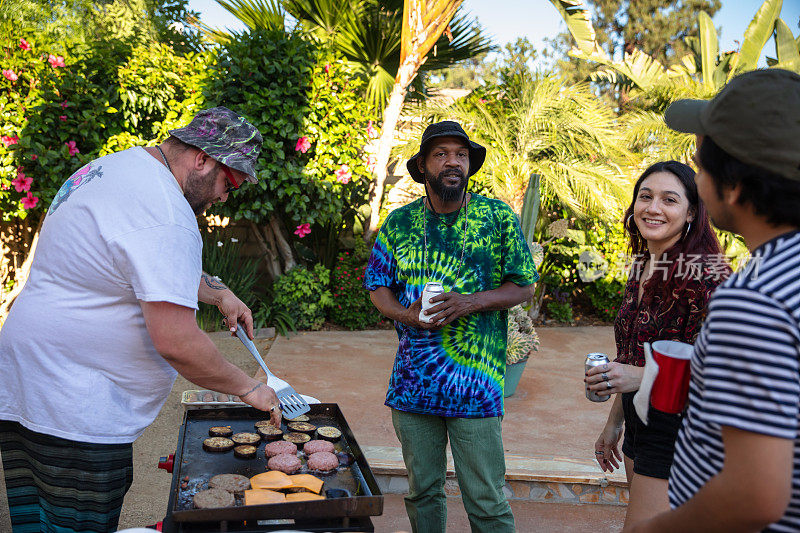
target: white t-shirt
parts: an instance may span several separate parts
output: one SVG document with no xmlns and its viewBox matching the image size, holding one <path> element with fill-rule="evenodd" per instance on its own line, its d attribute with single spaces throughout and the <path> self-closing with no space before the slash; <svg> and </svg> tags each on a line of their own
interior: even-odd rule
<svg viewBox="0 0 800 533">
<path fill-rule="evenodd" d="M 202 242 L 194 214 L 173 175 L 142 148 L 134 148 L 92 161 L 69 178 L 57 193 L 43 225 L 28 282 L 14 304 L 0 332 L 0 419 L 17 421 L 31 430 L 72 440 L 108 444 L 133 442 L 156 417 L 174 382 L 176 371 L 157 353 L 146 328 L 139 300 L 168 302 L 196 309 L 201 272 Z"/>
</svg>

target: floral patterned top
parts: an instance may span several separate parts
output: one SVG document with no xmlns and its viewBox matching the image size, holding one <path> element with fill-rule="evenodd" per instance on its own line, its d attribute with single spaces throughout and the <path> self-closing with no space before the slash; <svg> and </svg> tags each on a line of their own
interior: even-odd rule
<svg viewBox="0 0 800 533">
<path fill-rule="evenodd" d="M 617 348 L 616 362 L 642 367 L 645 363 L 643 343 L 661 340 L 672 340 L 693 344 L 701 328 L 711 295 L 718 285 L 726 279 L 730 273 L 727 269 L 708 268 L 704 261 L 702 271 L 695 276 L 689 276 L 689 280 L 683 289 L 676 289 L 669 298 L 665 298 L 660 292 L 659 271 L 654 272 L 651 278 L 645 285 L 641 303 L 637 303 L 640 284 L 640 276 L 644 269 L 644 263 L 640 260 L 635 262 L 626 285 L 622 303 L 614 323 L 615 337 Z"/>
</svg>

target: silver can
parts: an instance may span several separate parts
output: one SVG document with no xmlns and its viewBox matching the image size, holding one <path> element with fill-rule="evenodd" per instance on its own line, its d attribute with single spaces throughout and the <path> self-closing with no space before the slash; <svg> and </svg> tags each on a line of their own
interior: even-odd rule
<svg viewBox="0 0 800 533">
<path fill-rule="evenodd" d="M 423 290 L 422 297 L 422 306 L 419 317 L 420 321 L 428 323 L 431 323 L 436 315 L 425 315 L 423 312 L 438 304 L 440 302 L 432 303 L 430 302 L 430 298 L 444 293 L 444 289 L 442 283 L 438 282 L 427 282 Z"/>
<path fill-rule="evenodd" d="M 607 355 L 602 353 L 591 353 L 586 356 L 585 365 L 585 372 L 587 372 L 593 368 L 601 365 L 608 364 L 609 360 Z M 610 397 L 610 395 L 604 396 L 599 396 L 593 391 L 589 390 L 588 383 L 585 389 L 586 398 L 594 402 L 602 402 L 607 401 Z"/>
</svg>

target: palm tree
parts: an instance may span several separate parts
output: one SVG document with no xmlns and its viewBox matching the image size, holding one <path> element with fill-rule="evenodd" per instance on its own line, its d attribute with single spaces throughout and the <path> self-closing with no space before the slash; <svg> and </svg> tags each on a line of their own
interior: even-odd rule
<svg viewBox="0 0 800 533">
<path fill-rule="evenodd" d="M 736 74 L 755 69 L 762 50 L 774 34 L 778 59 L 768 58 L 768 65 L 800 72 L 800 37 L 797 41 L 788 27 L 779 17 L 783 0 L 765 0 L 753 17 L 742 38 L 740 50 L 720 53 L 718 36 L 710 16 L 702 11 L 698 14 L 699 38 L 686 38 L 686 43 L 692 52 L 683 57 L 680 63 L 669 69 L 637 48 L 621 61 L 613 61 L 597 43 L 589 15 L 581 0 L 551 0 L 566 22 L 576 44 L 570 55 L 598 64 L 592 79 L 609 82 L 637 99 L 636 105 L 630 106 L 620 119 L 626 130 L 625 136 L 630 148 L 643 154 L 647 163 L 667 159 L 688 160 L 694 149 L 694 136 L 678 133 L 667 128 L 663 120 L 663 112 L 670 103 L 680 98 L 706 99 L 712 97 Z"/>
<path fill-rule="evenodd" d="M 459 121 L 488 149 L 485 168 L 495 195 L 508 203 L 517 213 L 521 213 L 530 176 L 538 174 L 540 181 L 540 198 L 539 213 L 546 213 L 562 206 L 568 207 L 578 216 L 592 215 L 607 221 L 616 221 L 620 217 L 629 192 L 630 181 L 627 173 L 638 159 L 626 149 L 613 112 L 583 84 L 564 87 L 562 81 L 554 75 L 532 76 L 512 95 L 494 89 L 484 98 L 470 97 L 447 106 L 430 106 L 418 110 L 426 123 L 433 120 L 450 119 Z"/>
<path fill-rule="evenodd" d="M 321 41 L 330 43 L 350 61 L 359 64 L 368 80 L 367 97 L 374 108 L 383 111 L 382 133 L 378 143 L 374 180 L 371 187 L 370 224 L 363 235 L 367 240 L 377 229 L 378 221 L 395 129 L 409 88 L 421 72 L 439 69 L 487 51 L 492 47 L 488 39 L 481 35 L 480 28 L 464 15 L 455 15 L 463 0 L 346 0 L 284 0 L 287 11 L 298 20 L 305 31 Z"/>
</svg>

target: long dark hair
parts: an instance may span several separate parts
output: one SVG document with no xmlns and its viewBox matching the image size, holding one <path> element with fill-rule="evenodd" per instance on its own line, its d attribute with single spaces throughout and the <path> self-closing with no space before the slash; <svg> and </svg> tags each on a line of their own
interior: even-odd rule
<svg viewBox="0 0 800 533">
<path fill-rule="evenodd" d="M 641 235 L 632 217 L 635 203 L 642 183 L 648 176 L 658 172 L 668 172 L 676 177 L 684 188 L 689 205 L 689 210 L 694 212 L 693 220 L 678 242 L 665 252 L 669 266 L 666 276 L 666 283 L 662 283 L 665 295 L 677 289 L 682 289 L 691 278 L 687 276 L 677 276 L 676 271 L 680 265 L 678 259 L 681 254 L 693 254 L 705 256 L 722 254 L 722 250 L 718 239 L 711 227 L 707 210 L 699 197 L 694 178 L 695 172 L 689 165 L 676 161 L 662 161 L 649 166 L 640 176 L 634 186 L 632 200 L 623 217 L 623 225 L 628 236 L 630 253 L 636 258 L 649 257 L 649 252 L 646 241 Z"/>
</svg>

